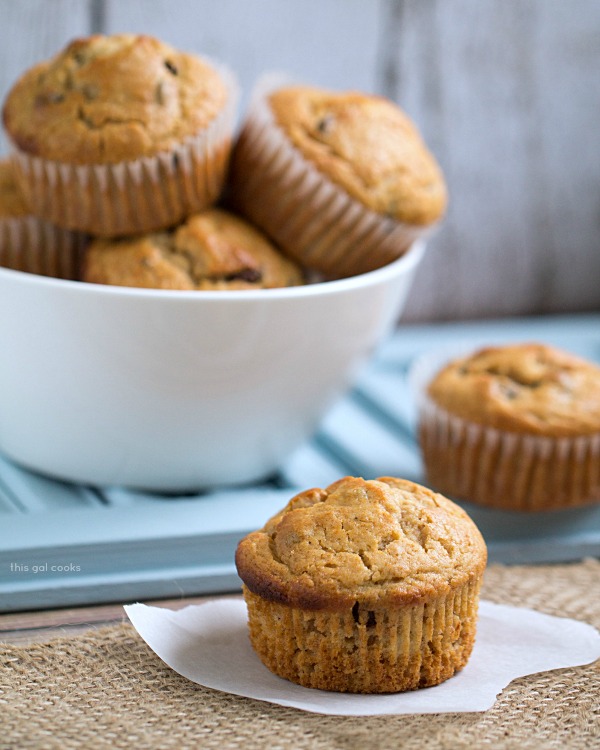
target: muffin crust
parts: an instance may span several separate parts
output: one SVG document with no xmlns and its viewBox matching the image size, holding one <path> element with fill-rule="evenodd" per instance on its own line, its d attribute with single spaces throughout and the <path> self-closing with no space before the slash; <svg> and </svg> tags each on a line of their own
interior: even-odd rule
<svg viewBox="0 0 600 750">
<path fill-rule="evenodd" d="M 475 423 L 511 432 L 552 437 L 567 437 L 600 433 L 600 367 L 568 353 L 543 344 L 528 343 L 508 346 L 484 348 L 472 355 L 456 360 L 445 367 L 428 386 L 428 394 L 435 403 L 452 414 Z"/>
<path fill-rule="evenodd" d="M 355 92 L 336 93 L 305 86 L 281 88 L 269 96 L 269 103 L 276 122 L 284 131 L 298 150 L 320 171 L 354 198 L 377 213 L 411 224 L 428 225 L 439 219 L 445 210 L 447 198 L 443 176 L 434 158 L 427 149 L 414 125 L 401 109 L 387 99 Z"/>
<path fill-rule="evenodd" d="M 238 217 L 220 209 L 211 209 L 192 216 L 182 225 L 172 232 L 157 233 L 120 241 L 96 240 L 89 247 L 84 265 L 83 280 L 88 282 L 136 287 L 188 290 L 224 290 L 269 288 L 299 285 L 303 281 L 301 271 L 290 261 L 281 255 L 259 231 Z"/>
<path fill-rule="evenodd" d="M 325 489 L 312 489 L 298 495 L 261 530 L 250 534 L 239 544 L 236 555 L 238 572 L 248 589 L 262 599 L 306 610 L 347 611 L 358 602 L 360 607 L 373 608 L 415 604 L 432 597 L 440 596 L 481 576 L 486 563 L 486 549 L 481 534 L 463 510 L 443 497 L 409 481 L 387 477 L 369 481 L 347 476 Z"/>
<path fill-rule="evenodd" d="M 217 71 L 198 57 L 180 52 L 149 36 L 123 34 L 111 36 L 97 35 L 73 41 L 57 56 L 32 68 L 21 77 L 9 93 L 3 109 L 4 125 L 11 139 L 21 151 L 50 160 L 75 164 L 114 163 L 156 154 L 169 149 L 200 130 L 215 118 L 227 99 L 227 90 Z"/>
</svg>

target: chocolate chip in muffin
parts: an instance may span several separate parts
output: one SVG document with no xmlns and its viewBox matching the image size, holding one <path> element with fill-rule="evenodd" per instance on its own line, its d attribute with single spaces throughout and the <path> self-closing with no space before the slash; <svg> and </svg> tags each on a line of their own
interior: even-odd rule
<svg viewBox="0 0 600 750">
<path fill-rule="evenodd" d="M 519 390 L 510 383 L 500 383 L 498 386 L 500 392 L 509 400 L 513 400 L 519 397 Z"/>
<path fill-rule="evenodd" d="M 316 127 L 318 132 L 324 134 L 328 133 L 333 129 L 334 119 L 333 115 L 328 115 L 321 118 L 317 123 Z"/>
<path fill-rule="evenodd" d="M 82 87 L 81 91 L 86 100 L 92 101 L 98 97 L 99 93 L 99 88 L 96 86 L 91 84 L 87 84 Z"/>
<path fill-rule="evenodd" d="M 65 97 L 61 92 L 49 91 L 38 95 L 35 100 L 35 107 L 37 108 L 44 107 L 50 104 L 54 104 L 63 102 Z"/>
<path fill-rule="evenodd" d="M 165 60 L 164 64 L 167 69 L 172 75 L 177 76 L 179 71 L 178 70 L 174 63 L 173 63 L 169 60 Z"/>
<path fill-rule="evenodd" d="M 75 63 L 80 67 L 84 65 L 86 61 L 86 55 L 84 51 L 80 50 L 74 51 L 72 56 Z"/>
<path fill-rule="evenodd" d="M 225 276 L 224 280 L 228 282 L 238 280 L 250 283 L 259 283 L 262 279 L 262 275 L 261 271 L 255 268 L 245 268 L 238 272 Z"/>
</svg>

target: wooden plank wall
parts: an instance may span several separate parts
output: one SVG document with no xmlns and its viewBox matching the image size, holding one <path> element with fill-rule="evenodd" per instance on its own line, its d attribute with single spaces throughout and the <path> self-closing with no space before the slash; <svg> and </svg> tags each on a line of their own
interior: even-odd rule
<svg viewBox="0 0 600 750">
<path fill-rule="evenodd" d="M 413 289 L 403 320 L 432 320 L 592 310 L 600 310 L 600 5 L 595 0 L 313 0 L 0 0 L 0 97 L 23 69 L 59 50 L 72 36 L 123 31 L 151 33 L 183 49 L 205 53 L 228 63 L 238 74 L 246 100 L 253 82 L 263 70 L 284 70 L 303 80 L 324 86 L 361 89 L 386 94 L 399 102 L 417 122 L 446 172 L 452 200 L 446 221 L 433 239 Z"/>
</svg>

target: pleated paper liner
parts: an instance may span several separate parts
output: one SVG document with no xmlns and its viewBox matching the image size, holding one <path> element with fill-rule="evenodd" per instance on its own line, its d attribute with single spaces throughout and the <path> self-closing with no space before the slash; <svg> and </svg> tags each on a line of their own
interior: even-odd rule
<svg viewBox="0 0 600 750">
<path fill-rule="evenodd" d="M 78 280 L 82 257 L 87 241 L 86 235 L 59 228 L 34 216 L 0 218 L 0 267 L 41 275 L 70 280 Z"/>
<path fill-rule="evenodd" d="M 276 76 L 266 76 L 256 87 L 248 115 L 234 150 L 231 177 L 231 200 L 238 209 L 267 233 L 289 255 L 303 265 L 321 272 L 332 278 L 351 276 L 373 270 L 388 264 L 404 254 L 417 238 L 427 235 L 432 228 L 405 224 L 367 208 L 322 174 L 292 144 L 281 128 L 275 122 L 267 100 L 268 94 L 287 82 Z"/>
<path fill-rule="evenodd" d="M 244 588 L 244 595 L 248 608 L 250 635 L 253 647 L 264 664 L 275 674 L 306 687 L 343 692 L 368 693 L 398 692 L 436 685 L 449 678 L 466 665 L 474 645 L 481 576 L 448 591 L 416 603 L 370 609 L 359 606 L 351 610 L 336 612 L 303 610 L 268 601 Z"/>
<path fill-rule="evenodd" d="M 565 509 L 600 502 L 600 433 L 559 438 L 509 432 L 471 422 L 451 414 L 433 402 L 426 392 L 428 383 L 449 359 L 442 361 L 442 357 L 425 358 L 415 366 L 411 379 L 418 403 L 418 437 L 425 469 L 426 483 L 444 495 L 500 510 L 532 512 Z"/>
<path fill-rule="evenodd" d="M 173 226 L 191 214 L 209 207 L 219 198 L 225 181 L 231 149 L 238 93 L 236 81 L 227 69 L 213 63 L 227 86 L 228 96 L 225 107 L 203 130 L 188 138 L 171 150 L 152 156 L 114 164 L 76 165 L 48 160 L 27 154 L 12 144 L 12 158 L 19 184 L 29 204 L 36 207 L 36 214 L 57 226 L 105 237 L 143 233 Z"/>
</svg>

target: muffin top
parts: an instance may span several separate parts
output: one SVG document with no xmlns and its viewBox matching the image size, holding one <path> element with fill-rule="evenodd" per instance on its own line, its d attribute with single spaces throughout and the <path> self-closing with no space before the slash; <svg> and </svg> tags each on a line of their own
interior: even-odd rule
<svg viewBox="0 0 600 750">
<path fill-rule="evenodd" d="M 12 165 L 9 160 L 0 160 L 0 217 L 5 218 L 17 218 L 31 214 L 22 196 L 15 179 Z"/>
<path fill-rule="evenodd" d="M 205 128 L 221 110 L 227 100 L 227 89 L 218 72 L 200 58 L 180 52 L 150 36 L 123 34 L 111 36 L 97 35 L 73 41 L 57 56 L 30 69 L 19 79 L 8 94 L 3 111 L 4 125 L 11 139 L 18 148 L 32 156 L 74 164 L 112 163 L 130 160 L 168 150 Z"/>
<path fill-rule="evenodd" d="M 442 369 L 428 386 L 428 394 L 436 404 L 452 414 L 475 423 L 507 431 L 552 437 L 567 437 L 600 432 L 600 367 L 561 350 L 539 343 L 526 343 L 506 346 L 484 348 L 469 356 L 455 360 Z"/>
<path fill-rule="evenodd" d="M 306 86 L 293 86 L 280 89 L 271 94 L 268 101 L 275 120 L 299 151 L 320 171 L 354 198 L 375 212 L 413 225 L 428 225 L 439 219 L 445 210 L 447 198 L 444 180 L 440 169 L 414 125 L 398 106 L 385 98 L 353 92 L 335 93 Z"/>
<path fill-rule="evenodd" d="M 180 290 L 241 290 L 292 286 L 304 283 L 299 267 L 280 254 L 260 232 L 241 218 L 220 209 L 211 209 L 194 215 L 172 232 L 155 233 L 133 238 L 117 240 L 94 240 L 87 249 L 82 279 L 88 282 L 123 286 Z"/>
<path fill-rule="evenodd" d="M 485 567 L 487 555 L 485 544 L 476 526 L 462 509 L 442 496 L 409 481 L 388 477 L 367 481 L 361 478 L 345 477 L 327 488 L 307 490 L 294 497 L 283 510 L 267 522 L 264 528 L 245 537 L 237 547 L 236 562 L 239 575 L 249 590 L 265 599 L 304 609 L 337 611 L 351 607 L 356 602 L 374 607 L 415 603 L 426 597 L 441 594 L 479 576 Z"/>
</svg>

